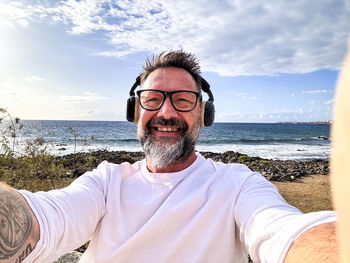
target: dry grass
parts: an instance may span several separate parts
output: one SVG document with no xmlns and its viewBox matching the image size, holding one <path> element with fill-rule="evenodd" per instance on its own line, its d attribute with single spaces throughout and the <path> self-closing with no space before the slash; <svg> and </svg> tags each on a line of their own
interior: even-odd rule
<svg viewBox="0 0 350 263">
<path fill-rule="evenodd" d="M 310 212 L 324 210 L 333 210 L 332 206 L 331 197 L 331 193 L 329 179 L 329 175 L 314 175 L 310 176 L 304 177 L 294 182 L 272 182 L 276 185 L 280 192 L 287 202 L 296 207 L 305 213 Z"/>
</svg>

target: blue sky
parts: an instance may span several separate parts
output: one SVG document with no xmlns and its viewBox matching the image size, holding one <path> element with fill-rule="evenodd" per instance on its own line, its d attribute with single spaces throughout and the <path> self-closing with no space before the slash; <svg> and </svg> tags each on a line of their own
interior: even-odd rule
<svg viewBox="0 0 350 263">
<path fill-rule="evenodd" d="M 350 30 L 350 0 L 294 1 L 245 1 L 241 0 L 229 1 L 162 1 L 158 0 L 140 1 L 91 0 L 83 1 L 2 1 L 0 3 L 0 106 L 23 119 L 96 120 L 125 120 L 125 111 L 128 92 L 136 77 L 141 72 L 145 57 L 161 51 L 181 48 L 197 55 L 201 63 L 203 75 L 211 85 L 215 98 L 216 122 L 268 122 L 291 121 L 320 121 L 332 119 L 333 100 L 337 78 L 345 53 Z"/>
</svg>

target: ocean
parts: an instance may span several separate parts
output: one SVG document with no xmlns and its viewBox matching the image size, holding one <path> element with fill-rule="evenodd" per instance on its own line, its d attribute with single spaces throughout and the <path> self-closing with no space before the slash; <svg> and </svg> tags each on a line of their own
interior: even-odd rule
<svg viewBox="0 0 350 263">
<path fill-rule="evenodd" d="M 329 138 L 330 128 L 330 124 L 302 124 L 280 123 L 214 123 L 212 127 L 202 128 L 199 142 L 196 147 L 196 151 L 205 151 L 218 152 L 233 151 L 253 156 L 258 156 L 263 158 L 278 160 L 305 160 L 320 159 L 327 160 L 330 154 L 330 142 Z M 75 152 L 105 149 L 111 151 L 142 151 L 136 132 L 136 125 L 128 122 L 110 121 L 64 121 L 30 120 L 22 120 L 23 128 L 18 131 L 17 138 L 19 151 L 27 141 L 31 141 L 35 138 L 41 137 L 52 144 L 51 153 L 57 155 L 63 155 Z M 70 131 L 69 127 L 73 127 L 73 131 Z M 74 133 L 76 136 L 76 140 L 74 139 Z M 76 147 L 73 145 L 77 142 Z"/>
</svg>

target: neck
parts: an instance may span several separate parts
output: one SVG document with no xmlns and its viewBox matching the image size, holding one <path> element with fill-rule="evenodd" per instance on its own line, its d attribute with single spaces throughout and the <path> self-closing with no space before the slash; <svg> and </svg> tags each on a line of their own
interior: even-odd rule
<svg viewBox="0 0 350 263">
<path fill-rule="evenodd" d="M 182 171 L 188 167 L 196 160 L 197 156 L 194 151 L 193 151 L 188 158 L 184 161 L 175 162 L 175 163 L 169 165 L 169 166 L 161 168 L 156 168 L 152 166 L 151 161 L 147 158 L 146 157 L 146 162 L 148 170 L 153 173 L 170 173 Z"/>
</svg>

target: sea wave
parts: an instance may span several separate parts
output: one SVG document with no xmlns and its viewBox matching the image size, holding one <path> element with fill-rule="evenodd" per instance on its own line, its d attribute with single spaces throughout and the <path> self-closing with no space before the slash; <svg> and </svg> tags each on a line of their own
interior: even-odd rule
<svg viewBox="0 0 350 263">
<path fill-rule="evenodd" d="M 202 129 L 200 137 L 196 149 L 200 151 L 222 152 L 229 151 L 234 151 L 254 156 L 271 159 L 290 160 L 327 159 L 330 153 L 329 125 L 315 125 L 267 124 L 245 123 L 214 123 L 213 126 Z M 102 149 L 114 151 L 142 151 L 142 148 L 137 138 L 137 130 L 136 126 L 128 122 L 61 121 L 24 121 L 24 128 L 18 132 L 18 149 L 23 148 L 26 142 L 38 137 L 42 137 L 53 144 L 51 150 L 54 155 L 62 155 L 79 151 L 92 151 Z M 70 132 L 69 127 L 74 127 L 79 134 L 76 142 L 72 133 Z M 77 147 L 73 146 L 77 141 Z"/>
<path fill-rule="evenodd" d="M 325 145 L 321 146 L 317 145 L 283 144 L 259 145 L 255 144 L 217 144 L 207 145 L 199 143 L 196 147 L 196 151 L 222 153 L 228 151 L 233 151 L 261 158 L 277 160 L 296 160 L 301 161 L 317 159 L 328 160 L 331 151 L 329 146 Z M 76 149 L 77 152 L 86 152 L 99 150 L 118 151 L 127 151 L 131 152 L 144 151 L 139 143 L 134 144 L 114 145 L 99 144 L 89 145 L 83 147 L 79 145 Z M 55 155 L 64 155 L 73 153 L 74 149 L 74 145 L 68 145 L 64 146 L 57 146 L 51 151 Z"/>
<path fill-rule="evenodd" d="M 242 139 L 238 138 L 230 139 L 200 139 L 199 142 L 203 144 L 209 144 L 207 145 L 214 144 L 230 144 L 234 143 L 253 144 L 262 144 L 275 143 L 279 143 L 308 142 L 316 142 L 328 140 L 329 139 L 325 137 L 319 138 L 321 137 L 299 137 L 295 138 L 287 138 L 289 139 L 283 138 L 268 138 L 248 139 Z"/>
</svg>

